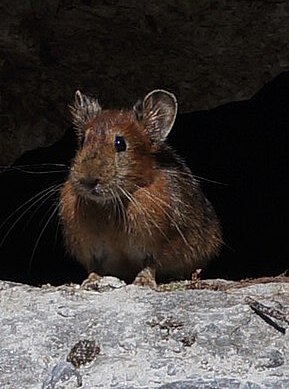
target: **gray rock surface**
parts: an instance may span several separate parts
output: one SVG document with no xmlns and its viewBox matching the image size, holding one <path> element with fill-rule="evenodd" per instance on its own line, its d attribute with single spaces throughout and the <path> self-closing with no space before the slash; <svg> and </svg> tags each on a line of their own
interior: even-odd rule
<svg viewBox="0 0 289 389">
<path fill-rule="evenodd" d="M 144 288 L 113 283 L 116 289 L 102 292 L 82 290 L 75 286 L 49 287 L 40 288 L 0 281 L 0 387 L 5 389 L 28 388 L 75 388 L 82 383 L 82 388 L 160 388 L 164 389 L 189 388 L 230 388 L 234 389 L 289 388 L 289 382 L 289 330 L 284 334 L 278 331 L 253 312 L 244 301 L 246 297 L 251 297 L 268 306 L 289 311 L 289 283 L 258 284 L 247 287 L 224 291 L 202 290 L 179 290 L 159 292 Z M 100 352 L 92 362 L 77 369 L 65 360 L 72 346 L 82 339 L 96 340 L 100 347 Z"/>
</svg>

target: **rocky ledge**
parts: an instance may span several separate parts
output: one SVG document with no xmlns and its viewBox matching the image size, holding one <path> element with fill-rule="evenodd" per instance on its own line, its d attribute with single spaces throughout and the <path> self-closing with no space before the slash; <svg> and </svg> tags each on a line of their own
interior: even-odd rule
<svg viewBox="0 0 289 389">
<path fill-rule="evenodd" d="M 1 303 L 0 320 L 1 329 L 0 348 L 0 388 L 16 388 L 75 388 L 79 386 L 86 388 L 248 388 L 289 388 L 288 340 L 289 282 L 254 283 L 242 285 L 214 280 L 205 289 L 195 289 L 196 283 L 180 283 L 167 286 L 158 291 L 131 285 L 127 286 L 115 279 L 106 278 L 106 285 L 96 291 L 86 291 L 75 285 L 57 287 L 45 286 L 39 288 L 8 282 L 0 282 L 0 299 Z"/>
</svg>

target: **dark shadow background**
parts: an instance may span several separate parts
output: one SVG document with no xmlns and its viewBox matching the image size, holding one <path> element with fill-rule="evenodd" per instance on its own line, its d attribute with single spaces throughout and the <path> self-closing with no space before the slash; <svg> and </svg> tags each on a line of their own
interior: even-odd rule
<svg viewBox="0 0 289 389">
<path fill-rule="evenodd" d="M 207 179 L 202 181 L 203 188 L 207 196 L 213 204 L 220 218 L 226 243 L 219 256 L 204 273 L 203 277 L 220 277 L 228 279 L 237 279 L 267 275 L 276 275 L 286 270 L 289 266 L 289 245 L 288 241 L 289 223 L 289 156 L 289 73 L 284 73 L 266 85 L 251 100 L 227 104 L 212 110 L 189 113 L 179 115 L 169 141 L 185 160 L 195 175 Z M 85 272 L 65 251 L 57 218 L 53 218 L 47 226 L 35 248 L 38 238 L 48 219 L 53 206 L 57 203 L 57 192 L 37 209 L 37 204 L 33 207 L 13 226 L 15 221 L 30 204 L 12 215 L 18 207 L 37 193 L 55 183 L 64 182 L 67 172 L 40 174 L 37 170 L 54 170 L 58 167 L 37 167 L 36 164 L 61 163 L 68 165 L 74 154 L 75 140 L 71 127 L 62 140 L 51 147 L 26 153 L 15 165 L 32 165 L 28 168 L 33 174 L 11 169 L 4 170 L 0 176 L 2 204 L 0 224 L 0 241 L 4 238 L 8 230 L 13 227 L 0 247 L 0 279 L 10 280 L 35 284 L 47 283 L 58 284 L 72 281 L 81 282 L 86 276 Z M 221 184 L 211 182 L 206 180 L 217 181 Z"/>
</svg>

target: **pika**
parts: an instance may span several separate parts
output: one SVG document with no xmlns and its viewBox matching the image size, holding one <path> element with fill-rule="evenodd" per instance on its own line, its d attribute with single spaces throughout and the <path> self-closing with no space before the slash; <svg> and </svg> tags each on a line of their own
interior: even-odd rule
<svg viewBox="0 0 289 389">
<path fill-rule="evenodd" d="M 60 217 L 68 251 L 90 272 L 94 272 L 98 275 L 112 275 L 129 282 L 133 281 L 138 284 L 146 284 L 148 278 L 160 282 L 172 280 L 188 279 L 197 268 L 203 268 L 211 258 L 217 255 L 222 241 L 220 224 L 213 208 L 202 192 L 199 183 L 185 164 L 165 141 L 173 126 L 177 112 L 177 101 L 174 95 L 164 90 L 153 90 L 129 110 L 102 110 L 97 99 L 86 96 L 79 91 L 75 92 L 75 101 L 71 111 L 78 138 L 78 148 L 70 169 L 69 175 L 60 192 Z"/>
</svg>

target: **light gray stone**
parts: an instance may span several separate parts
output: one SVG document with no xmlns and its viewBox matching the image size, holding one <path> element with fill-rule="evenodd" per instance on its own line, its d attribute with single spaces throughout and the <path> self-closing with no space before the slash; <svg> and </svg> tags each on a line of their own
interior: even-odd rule
<svg viewBox="0 0 289 389">
<path fill-rule="evenodd" d="M 254 313 L 244 300 L 248 296 L 266 305 L 289 310 L 289 283 L 258 284 L 224 291 L 202 290 L 178 290 L 159 292 L 131 285 L 104 292 L 86 291 L 74 286 L 46 287 L 39 288 L 7 282 L 0 282 L 0 387 L 5 389 L 26 388 L 76 388 L 82 382 L 82 388 L 160 388 L 164 389 L 189 388 L 234 388 L 238 389 L 289 388 L 288 330 L 283 335 Z M 76 369 L 65 361 L 72 346 L 82 339 L 95 339 L 101 348 L 93 362 Z"/>
</svg>

